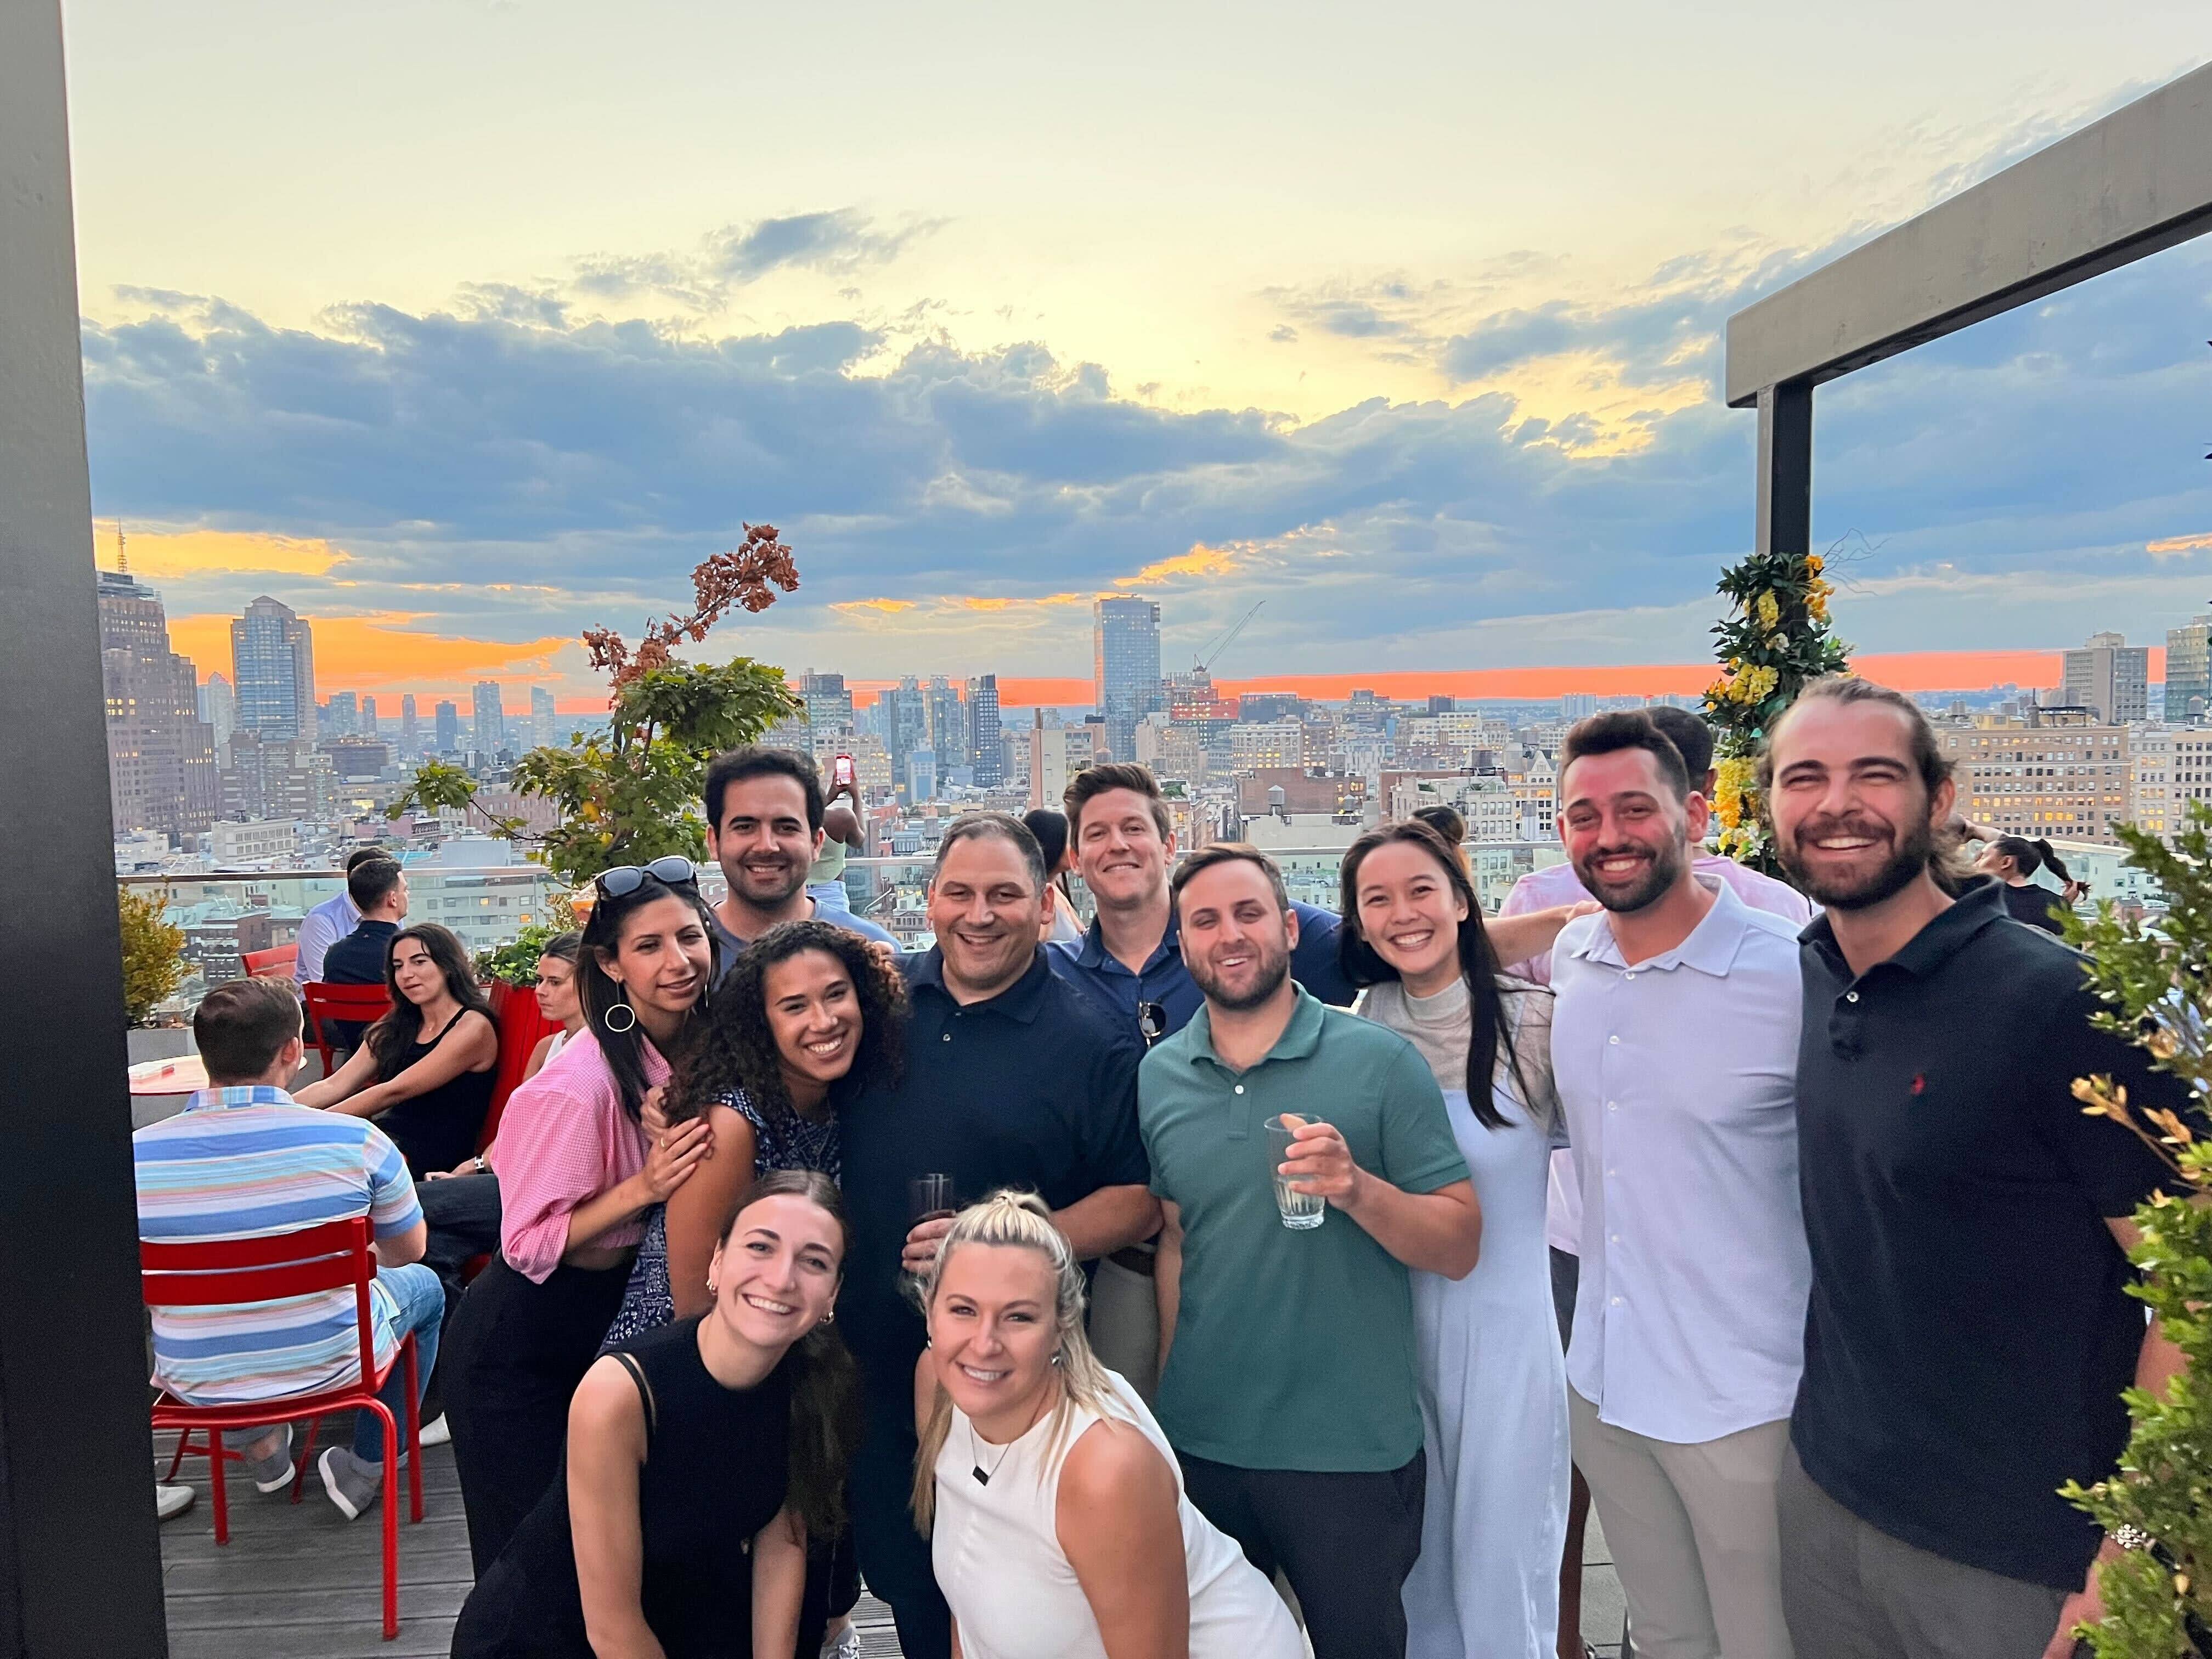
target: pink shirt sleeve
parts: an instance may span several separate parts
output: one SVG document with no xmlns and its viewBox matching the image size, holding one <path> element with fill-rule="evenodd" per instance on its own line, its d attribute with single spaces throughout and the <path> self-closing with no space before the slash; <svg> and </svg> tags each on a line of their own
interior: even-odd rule
<svg viewBox="0 0 2212 1659">
<path fill-rule="evenodd" d="M 645 1162 L 645 1133 L 623 1108 L 618 1084 L 592 1036 L 580 1031 L 544 1070 L 514 1092 L 501 1121 L 497 1164 L 501 1200 L 501 1254 L 510 1267 L 538 1284 L 551 1275 L 566 1251 L 570 1216 L 580 1205 L 637 1173 Z M 643 1222 L 638 1219 L 606 1231 L 593 1242 L 615 1246 L 635 1244 L 643 1237 Z M 655 1084 L 666 1079 L 667 1066 L 647 1048 L 647 1078 Z"/>
<path fill-rule="evenodd" d="M 1498 915 L 1504 918 L 1573 902 L 1588 896 L 1570 865 L 1559 864 L 1532 872 L 1519 878 L 1499 908 Z M 1548 953 L 1504 966 L 1508 974 L 1541 985 L 1551 983 L 1551 957 Z"/>
</svg>

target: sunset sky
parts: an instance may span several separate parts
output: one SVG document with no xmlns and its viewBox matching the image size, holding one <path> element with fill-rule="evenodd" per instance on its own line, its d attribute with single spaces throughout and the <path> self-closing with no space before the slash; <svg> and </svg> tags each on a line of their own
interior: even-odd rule
<svg viewBox="0 0 2212 1659">
<path fill-rule="evenodd" d="M 704 647 L 868 679 L 994 671 L 1041 698 L 1086 700 L 1091 595 L 1139 592 L 1161 602 L 1170 668 L 1262 597 L 1268 603 L 1220 666 L 1226 680 L 1526 695 L 1701 685 L 1717 571 L 1749 538 L 1753 417 L 1718 404 L 1719 331 L 1728 313 L 1900 219 L 2205 59 L 2202 0 L 2133 0 L 2125 15 L 2051 0 L 1864 0 L 1854 7 L 1471 4 L 743 7 L 568 0 L 392 0 L 375 7 L 113 0 L 67 5 L 88 422 L 103 562 L 118 520 L 199 670 L 228 669 L 227 617 L 264 592 L 313 617 L 320 690 L 450 696 L 481 677 L 558 684 L 568 707 L 592 706 L 579 629 L 640 625 L 687 599 L 689 567 L 766 520 L 795 549 L 803 588 Z M 2186 246 L 1825 390 L 1817 412 L 1816 541 L 1838 544 L 1840 630 L 1899 683 L 1935 687 L 2055 678 L 2053 651 L 2103 627 L 2150 642 L 2212 601 L 2212 246 Z"/>
</svg>

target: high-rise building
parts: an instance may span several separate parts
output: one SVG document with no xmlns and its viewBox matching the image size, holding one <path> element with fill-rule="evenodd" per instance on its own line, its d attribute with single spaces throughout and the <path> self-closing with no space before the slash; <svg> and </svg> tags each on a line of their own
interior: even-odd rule
<svg viewBox="0 0 2212 1659">
<path fill-rule="evenodd" d="M 335 806 L 336 774 L 331 757 L 306 741 L 285 738 L 263 740 L 241 726 L 226 749 L 220 779 L 222 817 L 234 822 L 319 821 L 327 818 Z"/>
<path fill-rule="evenodd" d="M 934 782 L 941 787 L 946 773 L 967 764 L 971 744 L 968 707 L 959 696 L 959 689 L 940 675 L 931 678 L 926 694 L 927 742 L 935 761 L 937 774 Z"/>
<path fill-rule="evenodd" d="M 381 736 L 376 697 L 370 696 L 361 699 L 360 734 L 373 739 Z"/>
<path fill-rule="evenodd" d="M 557 729 L 559 722 L 556 702 L 552 691 L 542 686 L 532 686 L 530 690 L 532 745 L 538 747 L 566 747 Z"/>
<path fill-rule="evenodd" d="M 908 776 L 906 756 L 927 747 L 927 708 L 926 694 L 914 676 L 906 676 L 891 690 L 879 695 L 879 727 L 892 763 L 894 775 L 903 791 Z"/>
<path fill-rule="evenodd" d="M 171 651 L 164 610 L 157 592 L 123 573 L 99 572 L 97 578 L 112 823 L 117 833 L 143 829 L 175 835 L 203 833 L 215 817 L 218 790 L 212 731 L 199 716 L 197 673 L 190 660 Z"/>
<path fill-rule="evenodd" d="M 2181 725 L 2202 720 L 2212 704 L 2212 615 L 2199 615 L 2182 628 L 2167 630 L 2164 706 L 2165 719 L 2168 724 Z"/>
<path fill-rule="evenodd" d="M 434 714 L 436 750 L 441 755 L 457 752 L 459 746 L 459 726 L 457 704 L 448 700 L 440 700 L 434 706 Z"/>
<path fill-rule="evenodd" d="M 1112 759 L 1133 761 L 1135 727 L 1147 715 L 1164 705 L 1158 605 L 1152 601 L 1124 597 L 1102 597 L 1094 600 L 1094 690 L 1097 711 L 1104 717 Z"/>
<path fill-rule="evenodd" d="M 216 671 L 199 687 L 195 699 L 199 718 L 210 726 L 215 751 L 219 755 L 236 726 L 236 700 L 232 681 Z"/>
<path fill-rule="evenodd" d="M 802 675 L 800 697 L 805 708 L 810 731 L 814 737 L 854 734 L 857 730 L 852 696 L 841 673 L 817 673 L 809 669 Z"/>
<path fill-rule="evenodd" d="M 504 746 L 504 718 L 501 688 L 495 681 L 485 680 L 477 682 L 473 689 L 472 739 L 474 748 L 482 757 L 489 757 Z"/>
<path fill-rule="evenodd" d="M 2061 699 L 2065 705 L 2094 708 L 2107 723 L 2125 725 L 2143 721 L 2148 716 L 2148 647 L 2130 647 L 2120 633 L 2102 632 L 2091 635 L 2083 647 L 2064 652 Z"/>
<path fill-rule="evenodd" d="M 969 756 L 978 789 L 994 789 L 1002 786 L 1005 777 L 1005 736 L 1000 714 L 997 679 L 994 673 L 970 678 L 966 684 L 969 739 Z"/>
<path fill-rule="evenodd" d="M 420 754 L 416 702 L 413 694 L 406 694 L 402 696 L 398 743 L 401 757 L 405 760 L 419 759 Z"/>
<path fill-rule="evenodd" d="M 257 597 L 231 624 L 237 726 L 264 738 L 313 740 L 317 736 L 312 626 L 290 608 L 266 595 Z"/>
<path fill-rule="evenodd" d="M 349 691 L 333 693 L 328 702 L 325 715 L 319 720 L 318 737 L 351 736 L 359 730 L 359 713 L 356 693 Z"/>
<path fill-rule="evenodd" d="M 2097 723 L 2087 714 L 2049 713 L 2038 716 L 2036 725 L 1993 720 L 1970 726 L 1938 726 L 1939 744 L 1945 759 L 1953 763 L 1959 784 L 1958 808 L 1971 820 L 2021 837 L 2074 839 L 2113 844 L 2112 826 L 2129 818 L 2134 781 L 2129 728 Z"/>
</svg>

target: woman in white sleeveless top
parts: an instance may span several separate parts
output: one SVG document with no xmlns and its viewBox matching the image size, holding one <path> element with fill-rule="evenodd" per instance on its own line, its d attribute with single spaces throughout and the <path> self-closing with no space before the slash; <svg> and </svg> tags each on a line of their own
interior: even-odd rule
<svg viewBox="0 0 2212 1659">
<path fill-rule="evenodd" d="M 1234 1544 L 1188 1501 L 1176 1458 L 1153 1419 L 1127 1381 L 1099 1364 L 1085 1336 L 1082 1267 L 1036 1196 L 1004 1191 L 960 1214 L 921 1284 L 931 1340 L 916 1374 L 921 1437 L 915 1505 L 918 1522 L 932 1534 L 934 1574 L 951 1608 L 961 1659 L 1301 1659 L 1305 1648 L 1282 1601 Z"/>
<path fill-rule="evenodd" d="M 1413 1278 L 1428 1476 L 1421 1553 L 1402 1590 L 1409 1626 L 1408 1659 L 1544 1659 L 1579 1648 L 1578 1632 L 1559 1643 L 1559 1581 L 1571 1464 L 1564 1365 L 1552 1300 L 1545 1224 L 1550 1131 L 1558 1116 L 1549 1058 L 1550 992 L 1499 975 L 1464 865 L 1429 823 L 1408 821 L 1370 830 L 1348 848 L 1342 873 L 1346 969 L 1368 988 L 1359 1012 L 1409 1039 L 1433 1069 L 1484 1216 L 1481 1255 L 1474 1272 L 1457 1282 L 1417 1271 Z"/>
</svg>

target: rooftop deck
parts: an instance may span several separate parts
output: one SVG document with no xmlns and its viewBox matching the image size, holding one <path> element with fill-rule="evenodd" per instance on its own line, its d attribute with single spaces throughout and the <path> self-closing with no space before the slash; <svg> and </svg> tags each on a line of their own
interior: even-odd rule
<svg viewBox="0 0 2212 1659">
<path fill-rule="evenodd" d="M 443 1659 L 449 1651 L 453 1626 L 473 1579 L 451 1448 L 435 1446 L 424 1453 L 424 1520 L 410 1526 L 402 1510 L 400 1631 L 392 1643 L 380 1639 L 380 1564 L 375 1516 L 349 1524 L 325 1498 L 313 1473 L 296 1509 L 281 1496 L 263 1497 L 240 1478 L 230 1483 L 230 1544 L 215 1545 L 204 1459 L 190 1458 L 180 1474 L 199 1493 L 194 1507 L 162 1528 L 163 1579 L 172 1659 Z M 1608 1659 L 1617 1656 L 1623 1604 L 1602 1537 L 1593 1520 L 1586 1557 L 1584 1633 Z M 866 1659 L 896 1659 L 900 1651 L 887 1607 L 865 1594 L 855 1614 Z M 167 1431 L 155 1437 L 155 1475 L 166 1472 L 175 1437 Z"/>
</svg>

